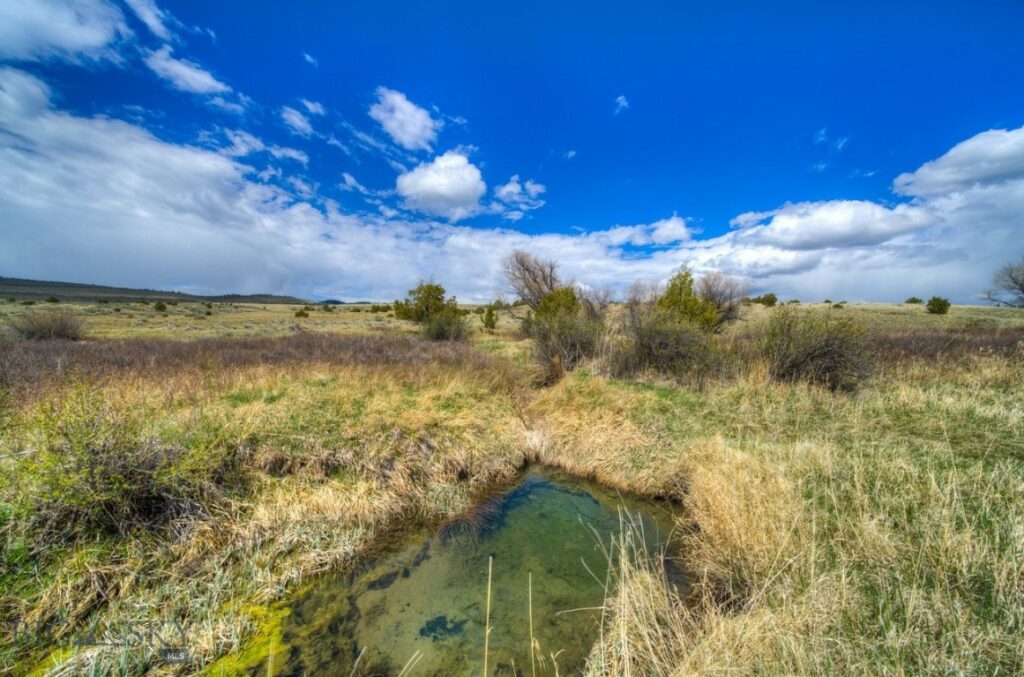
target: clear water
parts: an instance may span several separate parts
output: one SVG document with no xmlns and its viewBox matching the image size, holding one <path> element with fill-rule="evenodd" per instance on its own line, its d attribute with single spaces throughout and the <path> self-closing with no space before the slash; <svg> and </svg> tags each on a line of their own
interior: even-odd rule
<svg viewBox="0 0 1024 677">
<path fill-rule="evenodd" d="M 598 636 L 608 565 L 604 549 L 619 531 L 621 509 L 642 522 L 647 547 L 654 553 L 665 544 L 672 527 L 672 515 L 663 504 L 623 496 L 554 472 L 531 470 L 516 488 L 484 504 L 466 519 L 433 532 L 421 532 L 362 571 L 350 576 L 327 578 L 295 602 L 282 634 L 288 645 L 287 659 L 277 656 L 276 674 L 349 675 L 359 658 L 356 674 L 395 675 L 412 662 L 414 666 L 405 674 L 428 675 L 481 674 L 483 669 L 488 562 L 493 556 L 491 616 L 488 674 L 501 675 L 530 674 L 529 576 L 532 572 L 533 634 L 547 665 L 537 664 L 537 674 L 554 674 L 551 654 L 555 654 L 560 675 L 572 674 L 580 669 Z"/>
</svg>

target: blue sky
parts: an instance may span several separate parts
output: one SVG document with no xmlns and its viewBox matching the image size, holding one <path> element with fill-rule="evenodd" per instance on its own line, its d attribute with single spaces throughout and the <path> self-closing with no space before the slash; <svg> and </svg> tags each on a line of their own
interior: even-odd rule
<svg viewBox="0 0 1024 677">
<path fill-rule="evenodd" d="M 967 303 L 985 287 L 994 268 L 1024 255 L 1024 6 L 1019 3 L 849 3 L 703 3 L 296 3 L 205 3 L 140 0 L 0 0 L 0 234 L 0 274 L 211 292 L 272 291 L 319 297 L 392 299 L 420 279 L 435 278 L 467 300 L 487 300 L 502 292 L 499 260 L 517 247 L 559 259 L 566 274 L 581 284 L 622 290 L 635 280 L 662 280 L 680 265 L 743 277 L 753 290 L 807 299 L 894 300 L 937 293 Z"/>
</svg>

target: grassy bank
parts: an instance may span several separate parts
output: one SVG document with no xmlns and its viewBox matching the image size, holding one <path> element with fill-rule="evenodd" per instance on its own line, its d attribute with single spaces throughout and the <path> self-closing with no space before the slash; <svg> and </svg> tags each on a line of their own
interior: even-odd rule
<svg viewBox="0 0 1024 677">
<path fill-rule="evenodd" d="M 240 668 L 248 657 L 274 650 L 275 601 L 320 572 L 353 566 L 401 528 L 453 517 L 531 458 L 635 492 L 674 497 L 686 506 L 682 560 L 697 580 L 691 598 L 677 600 L 666 588 L 656 563 L 625 557 L 607 607 L 607 630 L 591 659 L 592 674 L 720 672 L 1019 672 L 1024 665 L 1024 394 L 1020 335 L 951 315 L 917 327 L 906 324 L 872 340 L 879 364 L 866 386 L 853 395 L 773 381 L 758 360 L 700 389 L 605 379 L 584 368 L 548 388 L 533 387 L 522 344 L 505 332 L 473 337 L 478 347 L 428 343 L 394 333 L 197 340 L 95 340 L 71 344 L 4 343 L 0 355 L 5 397 L 0 424 L 3 549 L 0 616 L 17 622 L 5 631 L 0 666 L 9 671 L 136 673 Z M 88 647 L 54 651 L 92 632 L 116 636 L 140 618 L 159 622 L 167 633 L 185 625 L 190 662 L 166 665 L 149 642 L 133 648 Z M 143 474 L 100 474 L 84 460 L 128 455 Z M 1021 323 L 1020 313 L 989 310 L 1000 327 Z M 757 310 L 734 330 L 741 336 L 759 321 Z M 843 312 L 871 313 L 870 307 L 848 306 Z"/>
</svg>

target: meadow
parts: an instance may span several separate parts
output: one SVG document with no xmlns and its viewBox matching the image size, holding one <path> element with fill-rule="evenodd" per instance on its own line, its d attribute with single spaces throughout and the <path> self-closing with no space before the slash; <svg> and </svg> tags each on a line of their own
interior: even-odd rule
<svg viewBox="0 0 1024 677">
<path fill-rule="evenodd" d="M 1024 351 L 1024 311 L 955 305 L 947 315 L 930 315 L 919 305 L 801 304 L 807 313 L 843 313 L 864 325 L 875 369 L 854 393 L 772 378 L 768 363 L 748 351 L 740 365 L 690 385 L 652 376 L 613 378 L 597 364 L 585 362 L 552 384 L 539 385 L 518 321 L 503 310 L 495 331 L 485 331 L 474 314 L 467 342 L 426 342 L 413 323 L 363 306 L 312 307 L 303 318 L 297 305 L 178 303 L 158 312 L 151 304 L 61 303 L 86 321 L 86 341 L 18 341 L 9 321 L 42 305 L 0 304 L 0 548 L 1 670 L 15 674 L 245 674 L 287 645 L 281 633 L 286 598 L 326 572 L 352 569 L 387 547 L 398 532 L 449 521 L 515 478 L 526 464 L 539 463 L 619 489 L 677 502 L 681 509 L 677 558 L 694 583 L 684 596 L 669 586 L 661 560 L 638 555 L 629 530 L 619 535 L 614 584 L 605 601 L 605 629 L 588 662 L 587 675 L 726 673 L 1020 673 L 1024 668 Z M 772 310 L 748 305 L 722 339 L 740 345 L 760 333 Z M 161 648 L 180 637 L 189 650 L 184 662 L 168 661 Z"/>
</svg>

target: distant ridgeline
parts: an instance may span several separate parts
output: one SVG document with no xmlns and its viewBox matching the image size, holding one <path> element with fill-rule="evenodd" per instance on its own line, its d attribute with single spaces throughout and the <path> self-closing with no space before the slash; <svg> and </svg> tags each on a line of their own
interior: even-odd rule
<svg viewBox="0 0 1024 677">
<path fill-rule="evenodd" d="M 54 296 L 61 301 L 97 301 L 104 300 L 124 302 L 147 300 L 152 301 L 238 303 L 281 304 L 307 304 L 309 300 L 288 296 L 269 294 L 231 294 L 207 296 L 168 291 L 114 287 L 76 283 L 30 280 L 4 277 L 0 276 L 0 299 L 12 297 L 19 301 L 26 300 L 42 301 Z"/>
</svg>

